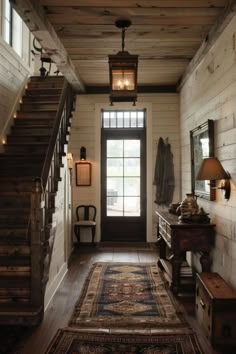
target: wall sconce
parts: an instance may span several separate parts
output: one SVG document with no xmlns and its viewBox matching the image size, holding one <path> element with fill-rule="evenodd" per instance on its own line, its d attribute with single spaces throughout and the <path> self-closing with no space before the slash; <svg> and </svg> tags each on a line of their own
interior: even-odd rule
<svg viewBox="0 0 236 354">
<path fill-rule="evenodd" d="M 68 166 L 71 171 L 73 168 L 73 157 L 72 153 L 68 152 L 67 154 Z"/>
<path fill-rule="evenodd" d="M 86 149 L 83 145 L 80 149 L 80 160 L 85 161 L 86 159 Z"/>
<path fill-rule="evenodd" d="M 212 181 L 216 180 L 220 180 L 224 179 L 225 180 L 219 188 L 225 190 L 225 194 L 224 198 L 228 200 L 230 197 L 231 188 L 230 183 L 230 175 L 229 173 L 225 171 L 220 162 L 216 157 L 210 157 L 203 159 L 203 160 L 196 177 L 197 180 L 208 180 Z M 210 181 L 210 187 L 213 188 L 215 187 L 213 185 Z"/>
</svg>

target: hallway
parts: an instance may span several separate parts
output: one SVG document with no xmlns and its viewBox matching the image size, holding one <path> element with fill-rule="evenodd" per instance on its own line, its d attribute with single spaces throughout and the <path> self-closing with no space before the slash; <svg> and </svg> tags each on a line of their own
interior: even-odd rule
<svg viewBox="0 0 236 354">
<path fill-rule="evenodd" d="M 30 330 L 25 339 L 23 349 L 21 345 L 20 354 L 44 354 L 46 349 L 56 332 L 58 328 L 62 328 L 67 326 L 73 311 L 76 302 L 80 294 L 84 282 L 93 263 L 101 261 L 118 262 L 157 262 L 158 256 L 158 251 L 155 245 L 139 244 L 136 246 L 129 246 L 125 247 L 124 245 L 118 246 L 100 246 L 95 248 L 83 246 L 76 248 L 70 262 L 69 269 L 56 294 L 50 304 L 45 313 L 44 319 L 41 325 L 33 330 Z M 194 314 L 194 308 L 193 297 L 182 297 L 181 302 L 185 309 L 187 317 L 193 329 L 197 332 L 199 341 L 204 349 L 204 354 L 225 354 L 226 352 L 220 352 L 212 350 L 209 346 L 196 322 Z"/>
</svg>

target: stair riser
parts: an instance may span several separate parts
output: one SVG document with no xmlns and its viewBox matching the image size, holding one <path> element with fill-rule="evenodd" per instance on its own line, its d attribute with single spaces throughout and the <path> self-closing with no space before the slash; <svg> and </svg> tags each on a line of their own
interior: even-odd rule
<svg viewBox="0 0 236 354">
<path fill-rule="evenodd" d="M 36 119 L 26 118 L 21 118 L 19 119 L 15 119 L 15 126 L 19 126 L 22 127 L 26 126 L 35 127 L 33 126 L 38 127 L 39 125 L 43 125 L 45 127 L 47 127 L 52 128 L 52 127 L 54 123 L 54 119 L 52 118 L 40 118 Z"/>
<path fill-rule="evenodd" d="M 51 129 L 48 127 L 42 128 L 29 126 L 23 127 L 25 126 L 13 126 L 11 130 L 11 134 L 15 136 L 32 136 L 30 135 L 37 136 L 47 136 L 51 135 L 52 129 Z"/>
<path fill-rule="evenodd" d="M 30 165 L 26 165 L 28 166 L 21 166 L 17 167 L 11 166 L 13 167 L 9 167 L 5 170 L 0 170 L 0 177 L 15 176 L 20 176 L 18 177 L 27 176 L 32 176 L 32 178 L 35 177 L 40 176 L 41 174 L 42 169 L 37 167 L 30 167 Z"/>
<path fill-rule="evenodd" d="M 19 111 L 18 110 L 16 119 L 25 118 L 32 118 L 36 120 L 39 119 L 43 118 L 46 119 L 55 119 L 56 115 L 56 111 L 50 111 L 28 112 Z"/>
<path fill-rule="evenodd" d="M 13 225 L 21 225 L 25 227 L 28 224 L 29 220 L 29 213 L 26 215 L 11 215 L 9 210 L 9 214 L 2 214 L 0 215 L 0 219 L 1 227 L 4 228 L 8 227 L 9 222 L 10 223 Z"/>
<path fill-rule="evenodd" d="M 26 154 L 30 155 L 37 154 L 45 154 L 48 146 L 42 145 L 39 146 L 35 145 L 29 145 L 23 146 L 11 145 L 7 144 L 5 145 L 4 146 L 4 151 L 7 153 Z"/>
<path fill-rule="evenodd" d="M 58 104 L 56 103 L 46 104 L 38 103 L 40 104 L 35 103 L 33 104 L 21 104 L 20 109 L 22 111 L 54 111 L 52 110 L 56 111 L 58 107 Z"/>
<path fill-rule="evenodd" d="M 21 256 L 25 256 L 30 257 L 30 247 L 28 246 L 24 246 L 18 245 L 14 246 L 10 245 L 0 245 L 0 256 L 5 256 L 5 257 L 9 256 L 14 257 Z M 15 272 L 19 270 L 17 267 L 13 267 L 15 268 L 13 269 L 6 267 L 0 266 L 0 270 L 2 271 L 4 270 L 6 274 L 13 274 L 13 272 Z"/>
<path fill-rule="evenodd" d="M 26 156 L 11 154 L 5 154 L 2 156 L 0 156 L 0 162 L 3 169 L 5 165 L 6 166 L 11 166 L 14 164 L 21 166 L 21 164 L 25 165 L 29 164 L 38 166 L 38 165 L 42 166 L 44 162 L 44 156 L 35 156 L 31 158 L 29 157 L 31 156 Z"/>
<path fill-rule="evenodd" d="M 23 197 L 11 196 L 2 195 L 0 199 L 0 208 L 10 208 L 8 207 L 17 208 L 25 208 L 30 207 L 30 196 Z"/>
<path fill-rule="evenodd" d="M 36 75 L 37 76 L 32 76 L 31 78 L 31 82 L 45 82 L 43 81 L 52 82 L 59 83 L 59 82 L 61 83 L 65 81 L 64 77 L 60 75 L 52 75 L 45 77 L 40 76 Z"/>
<path fill-rule="evenodd" d="M 29 143 L 29 144 L 33 142 L 34 143 L 38 143 L 36 142 L 43 143 L 49 143 L 50 137 L 51 136 L 25 136 L 9 135 L 7 138 L 7 143 L 11 144 L 11 143 L 15 144 L 14 143 L 20 144 L 19 143 L 25 144 Z"/>
<path fill-rule="evenodd" d="M 60 97 L 59 95 L 48 95 L 42 96 L 42 95 L 40 96 L 26 96 L 22 97 L 22 102 L 25 103 L 30 104 L 36 102 L 51 102 L 56 104 L 56 103 L 58 104 Z"/>
<path fill-rule="evenodd" d="M 61 89 L 57 88 L 51 88 L 46 91 L 42 88 L 31 88 L 25 92 L 25 96 L 30 97 L 45 98 L 45 97 L 47 94 L 51 96 L 54 95 L 60 95 L 61 93 Z"/>
<path fill-rule="evenodd" d="M 33 88 L 38 88 L 43 89 L 41 88 L 48 89 L 62 89 L 63 85 L 63 82 L 48 82 L 44 81 L 46 82 L 29 82 L 28 85 L 28 90 L 31 90 Z"/>
<path fill-rule="evenodd" d="M 12 229 L 8 228 L 0 228 L 0 244 L 3 244 L 3 241 L 6 240 L 7 244 L 12 244 L 13 240 L 15 244 L 19 244 L 26 243 L 28 238 L 27 236 L 28 232 L 28 229 L 26 228 L 19 229 L 19 228 Z"/>
<path fill-rule="evenodd" d="M 7 178 L 7 180 L 4 180 L 0 178 L 0 192 L 10 191 L 17 192 L 25 192 L 23 191 L 29 192 L 31 191 L 33 186 L 33 182 L 31 179 L 31 177 L 29 181 L 15 181 L 17 180 L 11 181 L 10 178 Z"/>
</svg>

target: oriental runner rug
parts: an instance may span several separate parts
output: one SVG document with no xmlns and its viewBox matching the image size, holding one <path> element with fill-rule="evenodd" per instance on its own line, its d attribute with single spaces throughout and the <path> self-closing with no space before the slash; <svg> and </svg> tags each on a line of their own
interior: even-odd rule
<svg viewBox="0 0 236 354">
<path fill-rule="evenodd" d="M 94 264 L 86 281 L 79 299 L 75 307 L 69 326 L 76 328 L 83 328 L 104 329 L 117 328 L 121 330 L 139 329 L 144 330 L 155 330 L 160 333 L 171 330 L 183 332 L 183 329 L 188 329 L 188 325 L 183 318 L 180 310 L 166 285 L 162 279 L 158 270 L 156 263 L 122 263 L 101 262 Z"/>
<path fill-rule="evenodd" d="M 135 334 L 122 334 L 94 333 L 90 334 L 77 331 L 70 328 L 59 330 L 53 340 L 45 354 L 92 354 L 90 353 L 104 354 L 118 353 L 129 354 L 204 354 L 199 345 L 195 335 L 191 334 L 180 334 L 164 335 L 164 334 L 156 336 Z"/>
</svg>

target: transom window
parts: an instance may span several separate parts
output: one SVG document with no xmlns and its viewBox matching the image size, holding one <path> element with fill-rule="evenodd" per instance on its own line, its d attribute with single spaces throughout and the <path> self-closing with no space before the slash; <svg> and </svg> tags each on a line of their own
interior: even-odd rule
<svg viewBox="0 0 236 354">
<path fill-rule="evenodd" d="M 144 116 L 145 118 L 144 110 L 121 111 L 117 110 L 116 111 L 112 110 L 103 110 L 102 113 L 102 127 L 105 128 L 136 128 L 144 128 L 145 124 L 145 121 Z"/>
</svg>

